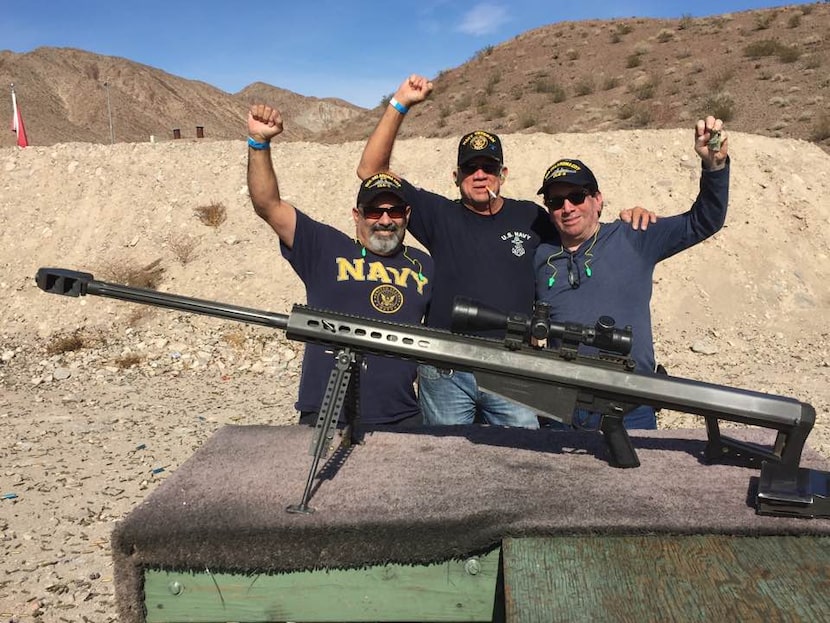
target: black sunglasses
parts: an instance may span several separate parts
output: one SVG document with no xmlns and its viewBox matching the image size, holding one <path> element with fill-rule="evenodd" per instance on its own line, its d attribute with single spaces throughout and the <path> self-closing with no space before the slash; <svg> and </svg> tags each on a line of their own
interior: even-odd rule
<svg viewBox="0 0 830 623">
<path fill-rule="evenodd" d="M 381 218 L 384 213 L 388 214 L 389 218 L 394 219 L 398 219 L 405 218 L 408 205 L 393 205 L 388 207 L 366 206 L 361 207 L 360 211 L 363 217 L 368 220 L 377 220 Z"/>
<path fill-rule="evenodd" d="M 583 189 L 570 193 L 565 196 L 553 196 L 545 197 L 544 203 L 550 210 L 557 210 L 562 208 L 566 199 L 573 205 L 581 205 L 588 196 L 592 196 L 594 194 L 587 190 Z"/>
<path fill-rule="evenodd" d="M 461 173 L 466 176 L 471 175 L 480 169 L 486 174 L 491 175 L 498 175 L 502 169 L 502 165 L 497 162 L 493 161 L 492 162 L 480 163 L 466 163 L 458 166 Z"/>
</svg>

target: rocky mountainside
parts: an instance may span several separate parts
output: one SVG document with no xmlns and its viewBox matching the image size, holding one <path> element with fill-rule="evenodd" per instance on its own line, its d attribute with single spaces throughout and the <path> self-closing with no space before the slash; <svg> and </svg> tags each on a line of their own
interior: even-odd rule
<svg viewBox="0 0 830 623">
<path fill-rule="evenodd" d="M 620 129 L 689 127 L 689 120 L 710 112 L 728 121 L 730 129 L 774 137 L 810 140 L 830 152 L 830 3 L 825 2 L 696 18 L 659 19 L 633 18 L 555 23 L 523 33 L 513 39 L 480 49 L 468 62 L 433 76 L 436 87 L 430 100 L 411 112 L 400 137 L 450 137 L 480 126 L 501 133 L 534 132 L 594 132 Z M 16 83 L 31 144 L 42 145 L 75 141 L 109 143 L 108 89 L 116 143 L 169 139 L 177 127 L 183 140 L 196 137 L 196 126 L 203 126 L 206 139 L 243 139 L 246 106 L 253 100 L 272 102 L 283 110 L 286 130 L 281 139 L 336 143 L 367 138 L 378 118 L 381 109 L 366 110 L 339 99 L 306 97 L 271 85 L 255 83 L 234 94 L 121 58 L 104 56 L 73 49 L 40 48 L 26 54 L 0 51 L 0 84 Z M 0 132 L 0 147 L 13 145 L 14 135 Z M 407 72 L 420 72 L 415 54 Z M 400 82 L 389 83 L 390 95 Z"/>
<path fill-rule="evenodd" d="M 342 100 L 307 97 L 269 85 L 256 83 L 236 94 L 230 94 L 203 82 L 181 78 L 157 69 L 121 58 L 94 54 L 80 50 L 43 47 L 23 55 L 6 51 L 0 52 L 0 83 L 15 85 L 31 145 L 48 145 L 67 142 L 110 143 L 110 114 L 115 142 L 142 142 L 171 139 L 175 128 L 183 140 L 197 138 L 197 126 L 201 127 L 206 139 L 244 139 L 244 120 L 249 103 L 260 99 L 278 103 L 283 110 L 286 122 L 286 139 L 304 140 L 364 111 Z M 0 133 L 0 146 L 13 146 L 15 138 L 11 132 Z"/>
<path fill-rule="evenodd" d="M 730 129 L 776 137 L 797 138 L 814 141 L 826 150 L 830 149 L 830 3 L 819 3 L 698 18 L 660 19 L 635 18 L 557 23 L 528 31 L 511 40 L 481 49 L 468 63 L 448 69 L 435 78 L 432 98 L 411 112 L 399 136 L 454 137 L 478 126 L 502 133 L 531 132 L 594 132 L 620 129 L 689 127 L 689 121 L 711 112 L 729 122 Z M 329 136 L 331 141 L 360 140 L 369 135 L 380 113 L 375 109 Z M 390 95 L 399 86 L 390 83 Z"/>
</svg>

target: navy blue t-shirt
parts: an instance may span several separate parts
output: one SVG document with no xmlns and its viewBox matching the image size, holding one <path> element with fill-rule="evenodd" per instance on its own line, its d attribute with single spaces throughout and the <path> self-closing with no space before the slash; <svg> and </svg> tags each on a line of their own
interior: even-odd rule
<svg viewBox="0 0 830 623">
<path fill-rule="evenodd" d="M 298 210 L 293 248 L 280 244 L 281 252 L 306 286 L 307 304 L 312 307 L 399 323 L 420 325 L 427 309 L 432 289 L 433 260 L 424 252 L 405 245 L 393 256 L 378 256 L 367 250 L 364 258 L 362 244 L 335 228 L 315 221 Z M 368 424 L 393 423 L 420 413 L 413 385 L 417 370 L 416 363 L 395 358 L 367 355 L 360 379 L 361 421 Z M 306 344 L 298 400 L 295 407 L 300 411 L 319 411 L 327 383 L 335 362 L 333 354 L 320 345 Z"/>
<path fill-rule="evenodd" d="M 638 371 L 653 372 L 655 366 L 650 309 L 654 268 L 657 263 L 706 239 L 722 228 L 727 212 L 729 181 L 729 164 L 726 168 L 716 171 L 703 171 L 700 182 L 700 193 L 689 212 L 659 219 L 645 230 L 634 230 L 629 224 L 618 221 L 601 224 L 596 236 L 586 241 L 573 253 L 563 249 L 558 239 L 540 245 L 536 253 L 537 299 L 551 304 L 551 320 L 558 322 L 572 322 L 591 325 L 603 314 L 613 317 L 618 328 L 632 326 L 632 355 Z M 595 353 L 597 349 L 581 346 L 579 350 L 587 354 Z M 579 282 L 578 287 L 572 287 L 569 281 L 569 266 L 574 280 Z M 554 341 L 548 346 L 559 347 Z"/>
<path fill-rule="evenodd" d="M 443 329 L 450 329 L 453 300 L 456 295 L 468 297 L 504 312 L 531 314 L 535 295 L 534 280 L 534 254 L 541 240 L 549 236 L 553 230 L 547 211 L 536 203 L 505 198 L 502 210 L 492 215 L 477 214 L 458 201 L 415 187 L 403 180 L 412 211 L 408 227 L 411 234 L 429 250 L 436 266 L 432 301 L 427 318 L 427 326 Z M 476 333 L 484 337 L 503 338 L 505 331 L 495 330 Z"/>
</svg>

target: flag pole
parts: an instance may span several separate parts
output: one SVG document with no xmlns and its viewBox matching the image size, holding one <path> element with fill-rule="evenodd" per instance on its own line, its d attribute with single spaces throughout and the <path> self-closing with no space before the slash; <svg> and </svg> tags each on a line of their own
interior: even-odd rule
<svg viewBox="0 0 830 623">
<path fill-rule="evenodd" d="M 104 83 L 104 86 L 106 90 L 107 107 L 109 124 L 110 140 L 111 144 L 114 144 L 114 134 L 111 108 L 109 86 L 108 78 Z"/>
<path fill-rule="evenodd" d="M 23 120 L 17 105 L 14 83 L 10 83 L 12 101 L 13 115 L 11 130 L 16 134 L 17 140 L 17 145 L 20 147 L 28 147 L 28 141 Z"/>
</svg>

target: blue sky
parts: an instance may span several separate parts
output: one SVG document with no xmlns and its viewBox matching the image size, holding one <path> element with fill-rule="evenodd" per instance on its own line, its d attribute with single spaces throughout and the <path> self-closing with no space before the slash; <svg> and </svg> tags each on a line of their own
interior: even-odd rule
<svg viewBox="0 0 830 623">
<path fill-rule="evenodd" d="M 302 0 L 246 3 L 212 0 L 193 2 L 138 0 L 129 3 L 121 0 L 0 0 L 0 48 L 23 53 L 41 46 L 70 47 L 140 62 L 185 78 L 201 80 L 233 94 L 257 80 L 309 96 L 342 98 L 360 106 L 373 107 L 412 72 L 434 77 L 439 71 L 463 64 L 483 48 L 509 40 L 522 32 L 558 21 L 631 17 L 695 17 L 786 5 L 780 2 L 730 0 L 686 2 L 651 1 L 629 2 L 557 2 L 553 0 L 419 0 L 415 2 L 360 0 Z"/>
</svg>

